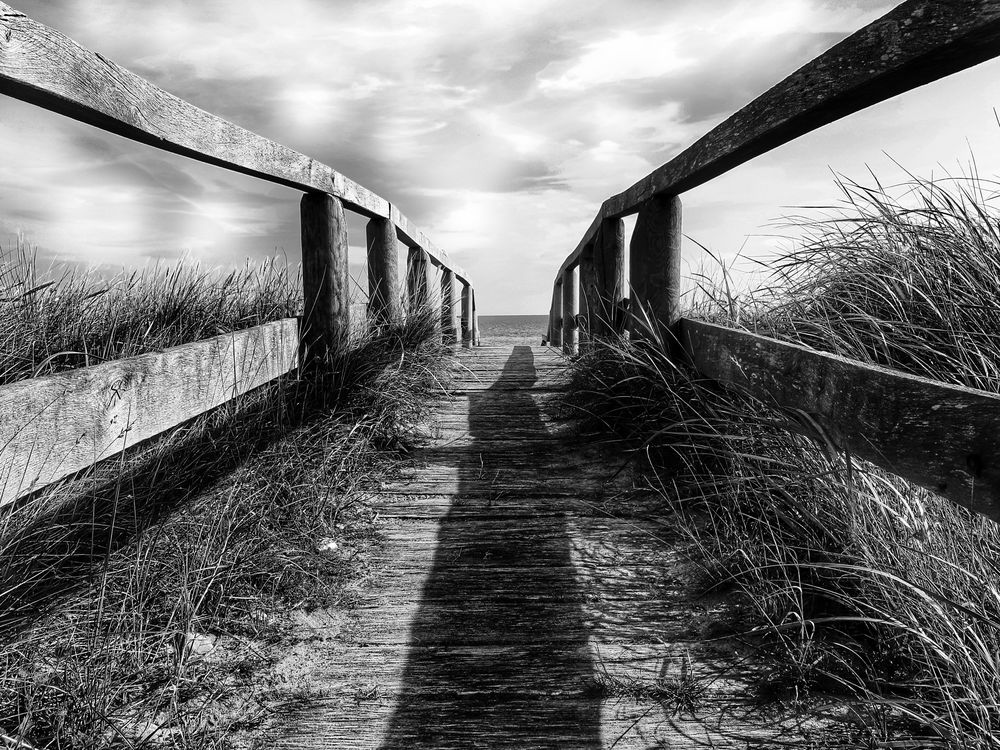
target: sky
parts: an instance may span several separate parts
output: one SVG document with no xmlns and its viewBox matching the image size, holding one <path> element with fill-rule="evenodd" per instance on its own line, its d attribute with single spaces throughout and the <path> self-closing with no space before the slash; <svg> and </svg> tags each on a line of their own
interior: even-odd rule
<svg viewBox="0 0 1000 750">
<path fill-rule="evenodd" d="M 471 275 L 482 315 L 547 313 L 554 273 L 585 231 L 605 198 L 626 188 L 797 68 L 896 4 L 875 0 L 519 0 L 285 0 L 280 6 L 260 0 L 12 0 L 12 6 L 204 109 L 320 160 L 391 201 Z M 294 264 L 299 260 L 298 192 L 158 151 L 0 96 L 0 244 L 7 246 L 19 232 L 43 259 L 115 269 L 189 257 L 207 266 L 230 267 L 276 255 Z M 870 168 L 886 183 L 903 176 L 898 165 L 923 176 L 960 171 L 973 153 L 982 174 L 1000 173 L 1000 132 L 993 108 L 1000 103 L 1000 64 L 992 62 L 916 90 L 803 137 L 684 195 L 687 273 L 696 273 L 706 261 L 701 245 L 719 257 L 764 261 L 785 242 L 774 223 L 800 206 L 829 205 L 838 199 L 833 173 L 864 181 Z M 351 220 L 352 272 L 363 277 L 364 219 Z"/>
</svg>

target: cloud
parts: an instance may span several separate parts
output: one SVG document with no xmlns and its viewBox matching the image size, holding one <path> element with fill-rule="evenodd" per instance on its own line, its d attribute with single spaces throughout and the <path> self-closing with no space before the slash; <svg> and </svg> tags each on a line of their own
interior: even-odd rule
<svg viewBox="0 0 1000 750">
<path fill-rule="evenodd" d="M 853 30 L 888 10 L 894 3 L 875 0 L 621 0 L 514 0 L 501 4 L 446 0 L 286 0 L 279 11 L 262 0 L 167 0 L 147 4 L 121 0 L 21 0 L 19 8 L 197 105 L 319 159 L 388 198 L 480 280 L 483 311 L 515 312 L 547 309 L 551 275 L 588 225 L 601 202 L 672 157 L 722 119 Z M 297 192 L 155 151 L 2 98 L 0 124 L 0 221 L 8 230 L 24 229 L 53 256 L 125 264 L 192 251 L 206 262 L 230 263 L 285 248 L 294 259 L 298 245 Z M 927 134 L 962 131 L 927 104 L 908 108 L 906 119 L 859 119 L 868 129 L 825 140 L 826 156 L 805 146 L 788 147 L 687 199 L 690 233 L 726 252 L 800 193 L 815 198 L 828 179 L 827 164 L 855 164 L 854 155 L 928 140 Z M 965 122 L 991 107 L 989 78 L 979 77 L 975 96 L 965 97 Z M 353 242 L 363 235 L 363 220 L 352 219 Z"/>
<path fill-rule="evenodd" d="M 189 252 L 209 261 L 230 263 L 247 255 L 246 241 L 265 237 L 272 248 L 291 223 L 280 218 L 280 207 L 287 204 L 293 192 L 134 144 L 16 102 L 4 101 L 4 118 L 0 123 L 0 143 L 12 147 L 0 149 L 0 216 L 9 232 L 20 230 L 41 247 L 43 258 L 90 262 L 101 265 L 140 265 L 150 258 L 177 257 Z M 33 127 L 17 127 L 29 122 Z"/>
<path fill-rule="evenodd" d="M 684 31 L 677 26 L 669 26 L 652 33 L 645 33 L 635 30 L 620 31 L 610 38 L 596 41 L 589 45 L 584 54 L 568 63 L 564 62 L 547 66 L 538 79 L 539 89 L 544 92 L 579 92 L 603 84 L 678 75 L 695 65 L 695 58 L 681 54 L 679 47 Z"/>
</svg>

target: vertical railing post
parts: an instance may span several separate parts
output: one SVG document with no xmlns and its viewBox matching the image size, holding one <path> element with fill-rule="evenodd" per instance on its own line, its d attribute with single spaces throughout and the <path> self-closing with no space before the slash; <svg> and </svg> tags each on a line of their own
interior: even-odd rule
<svg viewBox="0 0 1000 750">
<path fill-rule="evenodd" d="M 574 282 L 574 268 L 570 267 L 563 273 L 562 290 L 562 342 L 563 352 L 568 355 L 576 354 L 577 327 L 576 314 L 576 306 L 577 288 Z"/>
<path fill-rule="evenodd" d="M 436 270 L 428 253 L 417 245 L 409 248 L 407 263 L 408 267 L 407 280 L 408 311 L 411 316 L 419 311 L 425 311 L 429 315 L 437 336 L 440 341 L 442 316 L 441 289 Z"/>
<path fill-rule="evenodd" d="M 443 342 L 447 344 L 455 344 L 458 339 L 458 301 L 456 300 L 457 284 L 455 273 L 451 269 L 443 268 L 441 287 L 442 298 L 441 317 Z"/>
<path fill-rule="evenodd" d="M 582 326 L 578 324 L 577 328 L 578 346 L 581 351 L 587 348 L 592 337 L 592 326 L 600 315 L 599 291 L 594 260 L 594 241 L 584 246 L 579 259 L 578 272 L 578 307 L 581 314 Z"/>
<path fill-rule="evenodd" d="M 423 251 L 418 247 L 409 247 L 407 255 L 406 294 L 406 306 L 408 315 L 413 315 L 427 304 L 427 278 L 424 264 Z"/>
<path fill-rule="evenodd" d="M 675 327 L 679 319 L 680 299 L 681 221 L 682 217 L 681 202 L 677 196 L 655 196 L 644 204 L 639 211 L 630 246 L 630 283 L 632 288 L 631 321 L 630 329 L 633 340 L 664 334 L 667 342 L 672 346 L 676 343 Z"/>
<path fill-rule="evenodd" d="M 620 302 L 625 297 L 625 232 L 624 221 L 620 219 L 604 219 L 595 238 L 593 249 L 593 289 L 587 288 L 588 314 L 591 335 L 595 338 L 606 338 L 617 333 L 623 333 L 621 326 Z"/>
<path fill-rule="evenodd" d="M 300 205 L 304 305 L 303 330 L 303 344 L 307 357 L 319 362 L 346 341 L 350 330 L 350 321 L 347 222 L 341 202 L 327 193 L 311 192 L 304 195 Z"/>
<path fill-rule="evenodd" d="M 462 346 L 469 349 L 473 344 L 474 333 L 473 332 L 473 294 L 471 285 L 462 282 L 461 295 L 461 332 Z"/>
<path fill-rule="evenodd" d="M 476 296 L 474 288 L 470 288 L 470 291 L 472 299 L 472 322 L 473 342 L 473 346 L 481 346 L 480 333 L 478 318 L 478 313 Z"/>
<path fill-rule="evenodd" d="M 366 226 L 367 244 L 367 260 L 369 297 L 368 308 L 368 318 L 371 325 L 380 327 L 389 324 L 397 324 L 402 321 L 403 314 L 398 273 L 398 249 L 395 225 L 389 218 L 372 218 Z"/>
<path fill-rule="evenodd" d="M 553 285 L 553 294 L 550 318 L 549 345 L 557 348 L 561 346 L 562 338 L 562 276 Z"/>
<path fill-rule="evenodd" d="M 450 271 L 451 275 L 451 305 L 450 309 L 451 313 L 451 327 L 454 333 L 454 343 L 461 344 L 461 319 L 462 307 L 461 284 L 454 272 Z"/>
<path fill-rule="evenodd" d="M 438 271 L 438 268 L 431 259 L 430 255 L 421 247 L 421 252 L 423 260 L 424 282 L 426 293 L 426 302 L 438 342 L 442 340 L 443 300 L 441 277 L 444 273 Z"/>
</svg>

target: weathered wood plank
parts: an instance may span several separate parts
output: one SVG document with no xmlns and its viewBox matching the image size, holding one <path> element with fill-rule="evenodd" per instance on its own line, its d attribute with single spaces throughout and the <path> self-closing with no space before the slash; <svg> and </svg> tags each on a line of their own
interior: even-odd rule
<svg viewBox="0 0 1000 750">
<path fill-rule="evenodd" d="M 410 248 L 419 248 L 423 250 L 439 265 L 453 270 L 462 282 L 472 284 L 469 276 L 463 269 L 452 262 L 447 252 L 435 246 L 424 233 L 407 219 L 393 204 L 389 206 L 389 215 L 397 229 L 397 235 L 400 241 Z"/>
<path fill-rule="evenodd" d="M 623 192 L 608 198 L 572 253 L 560 267 L 560 272 L 576 263 L 584 247 L 595 238 L 602 220 L 630 215 L 656 194 L 681 194 L 783 144 L 869 106 L 976 65 L 1000 54 L 1000 2 L 996 0 L 908 0 L 799 69 L 723 122 L 669 162 L 650 173 Z"/>
<path fill-rule="evenodd" d="M 594 240 L 604 220 L 603 215 L 599 212 L 590 225 L 582 238 L 574 250 L 566 259 L 561 266 L 556 276 L 555 283 L 559 283 L 559 281 L 568 270 L 576 266 L 586 246 Z"/>
<path fill-rule="evenodd" d="M 175 426 L 292 370 L 298 363 L 298 320 L 287 319 L 155 353 L 6 385 L 0 388 L 0 506 L 37 490 Z"/>
<path fill-rule="evenodd" d="M 344 540 L 342 553 L 361 563 L 356 607 L 326 627 L 303 633 L 315 655 L 302 671 L 305 684 L 316 690 L 312 701 L 296 698 L 277 708 L 266 745 L 277 748 L 554 748 L 745 747 L 749 735 L 761 746 L 775 746 L 774 716 L 752 717 L 746 656 L 714 636 L 706 643 L 706 625 L 717 620 L 724 607 L 693 598 L 685 577 L 687 554 L 669 519 L 648 514 L 660 500 L 622 494 L 633 482 L 605 446 L 562 440 L 557 400 L 539 389 L 539 371 L 566 360 L 542 348 L 516 347 L 494 352 L 463 351 L 458 358 L 484 381 L 479 391 L 445 395 L 422 428 L 432 433 L 462 430 L 461 442 L 436 436 L 410 453 L 409 464 L 365 502 L 374 533 Z M 694 674 L 705 689 L 695 712 L 681 718 L 671 706 L 668 684 Z M 805 745 L 792 734 L 789 746 Z"/>
<path fill-rule="evenodd" d="M 368 216 L 389 217 L 388 202 L 324 164 L 213 115 L 169 93 L 111 61 L 0 2 L 0 92 L 125 137 L 192 158 L 306 191 L 320 190 L 339 197 L 356 210 Z"/>
<path fill-rule="evenodd" d="M 403 519 L 442 518 L 455 504 L 454 495 L 437 493 L 429 494 L 411 494 L 401 481 L 396 489 L 384 487 L 371 497 L 371 504 L 379 515 L 380 520 L 389 523 Z M 503 512 L 509 517 L 555 514 L 564 512 L 565 499 L 555 496 L 549 498 L 534 496 L 526 498 L 512 492 L 503 498 Z M 629 518 L 647 513 L 648 509 L 644 506 L 631 513 L 628 506 L 618 498 L 608 497 L 603 503 L 579 502 L 574 503 L 574 517 L 605 516 L 611 514 Z"/>
<path fill-rule="evenodd" d="M 579 700 L 566 695 L 565 684 L 554 685 L 549 695 L 509 696 L 482 701 L 478 709 L 482 736 L 490 736 L 495 743 L 478 747 L 562 750 L 650 750 L 655 747 L 676 750 L 742 750 L 767 747 L 778 748 L 810 747 L 822 740 L 836 741 L 838 747 L 849 747 L 850 740 L 821 727 L 813 727 L 815 737 L 809 738 L 800 726 L 773 718 L 764 726 L 745 729 L 735 716 L 709 714 L 705 712 L 670 714 L 667 701 L 654 698 L 636 699 L 611 692 L 604 701 L 596 700 L 581 711 Z M 393 718 L 393 684 L 384 687 L 377 671 L 365 688 L 350 695 L 323 697 L 322 703 L 330 719 L 300 718 L 290 706 L 282 709 L 286 721 L 300 721 L 299 735 L 323 738 L 307 744 L 296 744 L 296 732 L 278 741 L 275 747 L 304 749 L 333 748 L 340 750 L 399 750 L 417 748 L 440 750 L 467 750 L 478 745 L 469 744 L 470 726 L 444 718 L 453 716 L 461 697 L 452 694 L 426 701 L 426 714 L 439 714 L 443 720 L 421 732 L 414 728 L 384 744 L 378 744 Z M 733 713 L 737 716 L 754 715 L 745 685 Z M 594 723 L 600 724 L 600 736 L 595 736 Z M 529 727 L 513 720 L 523 716 Z M 589 687 L 599 688 L 600 682 Z"/>
<path fill-rule="evenodd" d="M 759 155 L 857 111 L 988 60 L 1000 54 L 1000 3 L 996 0 L 909 0 L 820 55 L 720 124 L 679 155 L 620 194 L 608 199 L 601 210 L 604 218 L 631 214 L 653 195 L 683 193 Z"/>
<path fill-rule="evenodd" d="M 744 389 L 767 403 L 807 416 L 823 430 L 821 436 L 814 430 L 804 431 L 1000 522 L 1000 396 L 861 363 L 846 358 L 699 321 L 681 319 L 681 341 L 697 371 L 724 384 Z"/>
<path fill-rule="evenodd" d="M 210 113 L 167 92 L 148 81 L 0 1 L 0 94 L 11 96 L 124 137 L 177 154 L 307 192 L 320 191 L 331 194 L 362 215 L 390 219 L 406 242 L 424 247 L 441 265 L 450 265 L 447 254 L 433 245 L 426 236 L 388 201 L 325 164 Z M 462 269 L 454 269 L 467 284 L 472 282 Z"/>
</svg>

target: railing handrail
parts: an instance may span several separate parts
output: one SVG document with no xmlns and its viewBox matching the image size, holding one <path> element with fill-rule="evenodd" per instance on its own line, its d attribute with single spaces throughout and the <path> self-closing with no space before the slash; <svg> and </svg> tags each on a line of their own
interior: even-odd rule
<svg viewBox="0 0 1000 750">
<path fill-rule="evenodd" d="M 299 364 L 299 319 L 287 318 L 150 353 L 108 361 L 101 364 L 18 381 L 0 386 L 0 507 L 58 481 L 223 404 L 294 370 Z"/>
<path fill-rule="evenodd" d="M 685 360 L 702 376 L 752 394 L 789 413 L 804 416 L 835 445 L 1000 522 L 1000 444 L 994 430 L 1000 419 L 1000 396 L 906 375 L 742 331 L 685 319 L 680 316 L 681 244 L 681 193 L 793 139 L 868 106 L 1000 55 L 1000 0 L 908 0 L 805 65 L 719 125 L 687 149 L 622 192 L 607 199 L 579 243 L 561 265 L 554 281 L 547 340 L 572 354 L 580 336 L 576 301 L 592 339 L 619 331 L 624 318 L 630 319 L 632 336 L 650 335 L 644 317 L 671 334 L 664 337 L 672 357 Z M 630 269 L 626 284 L 623 216 L 638 213 L 629 249 Z"/>
<path fill-rule="evenodd" d="M 580 242 L 559 268 L 559 275 L 577 263 L 585 246 L 592 242 L 602 221 L 632 215 L 655 195 L 679 195 L 781 145 L 867 107 L 1000 55 L 1000 3 L 995 0 L 908 0 L 806 64 L 721 123 L 673 159 L 648 174 L 626 190 L 605 200 Z"/>
<path fill-rule="evenodd" d="M 685 357 L 701 376 L 748 393 L 763 402 L 781 408 L 790 417 L 786 426 L 815 440 L 871 462 L 1000 523 L 1000 439 L 996 427 L 1000 420 L 1000 396 L 993 393 L 938 381 L 720 325 L 684 318 L 679 321 L 678 337 Z"/>
<path fill-rule="evenodd" d="M 114 361 L 60 375 L 0 385 L 0 507 L 280 377 L 304 363 L 314 367 L 331 366 L 327 354 L 351 335 L 346 207 L 368 218 L 366 233 L 369 296 L 367 316 L 375 327 L 403 321 L 404 295 L 409 310 L 428 308 L 438 312 L 437 330 L 445 341 L 473 346 L 479 342 L 475 293 L 468 274 L 458 267 L 390 202 L 318 161 L 202 110 L 0 2 L 0 93 L 160 149 L 304 191 L 300 206 L 304 318 L 278 321 L 148 355 Z M 398 274 L 400 242 L 408 248 L 405 284 Z"/>
<path fill-rule="evenodd" d="M 453 271 L 464 284 L 472 284 L 467 273 L 449 260 L 447 253 L 439 248 L 392 203 L 325 164 L 206 111 L 174 95 L 0 1 L 0 93 L 83 122 L 131 140 L 274 183 L 306 191 L 322 191 L 339 199 L 350 209 L 366 217 L 391 220 L 403 245 L 424 249 L 439 266 Z"/>
</svg>

